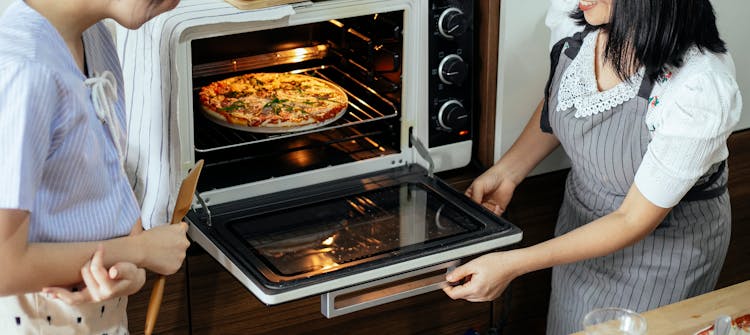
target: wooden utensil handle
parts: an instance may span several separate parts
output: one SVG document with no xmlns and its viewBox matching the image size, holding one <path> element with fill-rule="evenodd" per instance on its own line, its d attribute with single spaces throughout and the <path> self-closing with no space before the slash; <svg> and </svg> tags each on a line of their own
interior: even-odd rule
<svg viewBox="0 0 750 335">
<path fill-rule="evenodd" d="M 154 284 L 151 295 L 147 311 L 146 318 L 145 329 L 144 331 L 145 335 L 151 335 L 153 331 L 162 301 L 165 284 L 165 275 L 160 275 Z"/>
</svg>

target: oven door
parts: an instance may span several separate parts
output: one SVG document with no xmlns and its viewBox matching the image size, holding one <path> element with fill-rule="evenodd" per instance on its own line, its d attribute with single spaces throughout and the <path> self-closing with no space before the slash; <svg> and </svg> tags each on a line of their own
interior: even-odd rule
<svg viewBox="0 0 750 335">
<path fill-rule="evenodd" d="M 203 247 L 265 304 L 277 304 L 322 293 L 323 313 L 329 317 L 441 288 L 445 285 L 444 274 L 462 258 L 496 249 L 520 241 L 522 232 L 509 222 L 493 214 L 438 179 L 428 176 L 426 170 L 418 165 L 410 165 L 381 172 L 213 206 L 206 210 L 197 206 L 188 214 L 190 237 Z"/>
</svg>

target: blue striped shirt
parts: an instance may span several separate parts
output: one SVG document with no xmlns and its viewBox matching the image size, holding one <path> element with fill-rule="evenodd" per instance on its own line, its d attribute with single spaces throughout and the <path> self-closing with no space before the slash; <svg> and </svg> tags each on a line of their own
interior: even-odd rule
<svg viewBox="0 0 750 335">
<path fill-rule="evenodd" d="M 61 36 L 45 18 L 22 1 L 17 0 L 0 16 L 0 158 L 0 208 L 26 210 L 30 212 L 29 241 L 66 242 L 100 240 L 127 234 L 140 214 L 131 186 L 120 165 L 117 152 L 107 126 L 97 118 L 91 99 L 91 89 L 84 84 L 86 77 L 79 69 Z M 125 125 L 122 75 L 115 47 L 108 31 L 101 22 L 84 32 L 83 37 L 88 73 L 95 74 L 108 70 L 114 74 L 118 85 L 118 99 L 114 109 L 121 125 Z M 121 136 L 121 147 L 125 147 L 125 136 Z"/>
</svg>

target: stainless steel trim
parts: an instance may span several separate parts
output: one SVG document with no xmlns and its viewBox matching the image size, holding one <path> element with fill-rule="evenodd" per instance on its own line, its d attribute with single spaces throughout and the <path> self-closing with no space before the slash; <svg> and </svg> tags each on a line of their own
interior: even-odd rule
<svg viewBox="0 0 750 335">
<path fill-rule="evenodd" d="M 448 14 L 453 12 L 457 12 L 460 14 L 464 14 L 464 12 L 459 9 L 455 8 L 450 8 L 441 13 L 441 14 L 438 21 L 438 28 L 440 35 L 447 39 L 452 40 L 454 39 L 454 36 L 450 34 L 453 31 L 445 31 L 443 23 Z"/>
<path fill-rule="evenodd" d="M 421 141 L 412 134 L 410 134 L 410 139 L 420 157 L 424 159 L 428 162 L 428 176 L 433 178 L 433 173 L 435 168 L 435 164 L 428 150 Z"/>
<path fill-rule="evenodd" d="M 199 192 L 196 189 L 195 195 L 197 199 L 200 204 L 203 211 L 206 214 L 207 218 L 207 226 L 210 227 L 212 226 L 212 215 L 208 205 L 207 204 L 201 196 Z"/>
<path fill-rule="evenodd" d="M 444 270 L 448 272 L 460 264 L 460 260 L 452 261 L 397 275 L 330 292 L 321 295 L 321 313 L 328 318 L 332 318 L 376 306 L 411 297 L 440 289 L 447 285 L 444 273 L 393 286 L 388 286 L 374 290 L 370 290 L 371 288 L 385 285 L 424 274 Z M 338 305 L 336 299 L 347 295 L 347 299 L 340 299 Z M 354 297 L 350 293 L 355 293 Z"/>
<path fill-rule="evenodd" d="M 455 84 L 446 78 L 444 74 L 444 67 L 446 63 L 450 60 L 454 59 L 458 59 L 459 61 L 463 62 L 463 58 L 455 54 L 451 54 L 443 58 L 440 63 L 437 70 L 439 78 L 442 82 L 448 85 L 452 85 Z"/>
<path fill-rule="evenodd" d="M 439 110 L 437 119 L 440 126 L 447 130 L 452 130 L 452 128 L 447 126 L 444 122 L 443 119 L 444 121 L 443 115 L 445 111 L 451 104 L 455 104 L 463 108 L 464 107 L 462 103 L 460 101 L 453 99 L 454 100 L 450 100 L 443 104 Z"/>
<path fill-rule="evenodd" d="M 328 53 L 328 46 L 324 44 L 309 47 L 305 47 L 239 58 L 228 60 L 195 65 L 193 67 L 193 78 L 197 78 L 257 69 L 277 65 L 295 63 L 310 60 L 324 58 Z"/>
</svg>

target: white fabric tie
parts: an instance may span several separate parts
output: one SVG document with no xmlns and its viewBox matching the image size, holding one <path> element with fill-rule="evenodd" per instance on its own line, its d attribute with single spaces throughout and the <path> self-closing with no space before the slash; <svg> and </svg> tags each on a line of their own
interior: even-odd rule
<svg viewBox="0 0 750 335">
<path fill-rule="evenodd" d="M 118 98 L 117 89 L 117 83 L 115 77 L 111 71 L 105 71 L 100 75 L 95 73 L 94 77 L 86 79 L 84 83 L 92 89 L 92 98 L 95 112 L 100 121 L 107 125 L 109 131 L 117 151 L 120 165 L 124 167 L 124 151 L 121 146 L 120 140 L 122 136 L 120 124 L 115 112 L 115 104 Z"/>
</svg>

